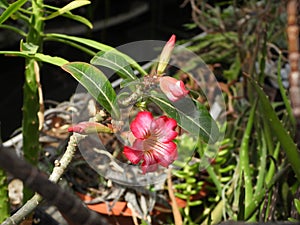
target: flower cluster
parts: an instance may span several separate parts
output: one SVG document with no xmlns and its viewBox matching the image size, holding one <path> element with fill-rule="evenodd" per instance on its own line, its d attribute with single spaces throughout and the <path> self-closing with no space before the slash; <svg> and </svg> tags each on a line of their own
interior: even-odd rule
<svg viewBox="0 0 300 225">
<path fill-rule="evenodd" d="M 186 96 L 189 92 L 185 87 L 183 82 L 172 77 L 168 76 L 162 76 L 163 73 L 170 59 L 173 50 L 175 46 L 176 37 L 177 36 L 173 35 L 171 37 L 164 47 L 160 56 L 156 72 L 159 79 L 159 82 L 160 88 L 164 94 L 168 97 L 169 100 L 174 102 L 179 100 Z"/>
<path fill-rule="evenodd" d="M 150 112 L 144 111 L 140 111 L 130 125 L 130 129 L 135 139 L 131 147 L 129 146 L 125 146 L 123 152 L 127 159 L 134 164 L 137 164 L 141 162 L 141 168 L 144 174 L 150 172 L 157 170 L 158 166 L 168 167 L 171 164 L 177 159 L 177 147 L 173 140 L 175 139 L 178 133 L 175 130 L 177 126 L 177 121 L 166 116 L 161 116 L 155 119 Z M 164 47 L 160 56 L 155 76 L 153 75 L 149 75 L 151 82 L 158 81 L 160 89 L 167 97 L 171 101 L 175 102 L 185 97 L 189 92 L 185 87 L 182 81 L 169 76 L 163 76 L 164 71 L 169 62 L 171 54 L 175 45 L 175 35 L 173 35 Z M 69 128 L 69 132 L 75 132 L 85 134 L 96 132 L 114 133 L 114 131 L 112 127 L 107 126 L 94 122 L 84 122 L 74 125 Z"/>
<path fill-rule="evenodd" d="M 123 152 L 126 157 L 134 164 L 139 164 L 137 163 L 142 162 L 141 166 L 143 173 L 150 172 L 157 170 L 158 166 L 168 167 L 177 157 L 177 146 L 173 141 L 178 134 L 175 130 L 177 123 L 174 119 L 163 116 L 157 118 L 153 118 L 153 116 L 150 112 L 144 111 L 138 113 L 136 117 L 129 126 L 133 134 L 136 138 L 132 146 L 133 147 L 125 146 Z"/>
</svg>

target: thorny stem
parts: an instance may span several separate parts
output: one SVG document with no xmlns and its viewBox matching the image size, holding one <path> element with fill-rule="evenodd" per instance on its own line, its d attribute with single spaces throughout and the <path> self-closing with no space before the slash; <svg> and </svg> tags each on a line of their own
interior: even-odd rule
<svg viewBox="0 0 300 225">
<path fill-rule="evenodd" d="M 300 83 L 299 60 L 300 57 L 299 52 L 299 46 L 298 42 L 299 32 L 299 28 L 297 24 L 297 13 L 298 5 L 297 0 L 289 0 L 287 7 L 288 22 L 287 33 L 288 38 L 289 58 L 289 62 L 291 70 L 290 69 L 289 80 L 290 86 L 289 91 L 293 112 L 295 118 L 297 123 L 296 136 L 295 140 L 298 140 L 298 146 L 300 146 L 299 138 L 300 134 L 299 130 L 300 124 Z"/>
<path fill-rule="evenodd" d="M 298 43 L 299 29 L 297 23 L 297 0 L 290 0 L 287 5 L 288 23 L 287 33 L 288 37 L 289 57 L 289 61 L 291 69 L 289 77 L 290 85 L 290 89 L 289 89 L 291 97 L 291 100 L 295 117 L 300 118 L 300 97 L 299 99 L 300 93 L 300 75 L 298 65 L 299 67 L 299 48 Z"/>
<path fill-rule="evenodd" d="M 67 148 L 64 154 L 60 160 L 55 163 L 55 166 L 50 176 L 49 177 L 49 181 L 54 182 L 52 183 L 57 183 L 67 167 L 71 161 L 76 151 L 76 149 L 78 141 L 84 138 L 84 136 L 79 134 L 73 134 L 70 138 Z M 5 220 L 1 225 L 14 225 L 19 223 L 27 216 L 40 204 L 43 199 L 43 198 L 40 194 L 36 193 L 35 192 L 34 196 L 25 203 L 22 208 L 21 208 L 14 214 L 10 217 Z"/>
</svg>

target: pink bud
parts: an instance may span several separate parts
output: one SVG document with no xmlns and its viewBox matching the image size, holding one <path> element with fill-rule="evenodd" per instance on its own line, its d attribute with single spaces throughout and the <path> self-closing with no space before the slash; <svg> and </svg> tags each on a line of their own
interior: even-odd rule
<svg viewBox="0 0 300 225">
<path fill-rule="evenodd" d="M 164 47 L 161 54 L 159 59 L 159 63 L 157 69 L 157 74 L 159 75 L 163 73 L 170 59 L 172 51 L 175 45 L 176 40 L 176 36 L 173 34 L 169 40 Z"/>
<path fill-rule="evenodd" d="M 170 100 L 174 102 L 186 96 L 189 92 L 185 87 L 183 82 L 172 77 L 168 76 L 163 76 L 165 77 L 160 77 L 160 87 L 163 92 L 168 98 Z"/>
<path fill-rule="evenodd" d="M 71 126 L 68 128 L 68 132 L 74 132 L 82 134 L 99 133 L 113 133 L 113 132 L 112 128 L 110 128 L 102 124 L 95 122 L 82 122 Z"/>
</svg>

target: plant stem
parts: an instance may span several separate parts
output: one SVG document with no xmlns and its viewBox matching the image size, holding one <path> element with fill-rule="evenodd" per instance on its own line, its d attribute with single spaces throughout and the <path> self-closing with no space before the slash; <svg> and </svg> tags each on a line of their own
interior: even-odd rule
<svg viewBox="0 0 300 225">
<path fill-rule="evenodd" d="M 24 155 L 25 159 L 33 165 L 36 165 L 38 161 L 39 151 L 39 121 L 38 114 L 40 107 L 39 102 L 38 87 L 38 83 L 36 78 L 39 76 L 38 71 L 38 66 L 37 62 L 33 59 L 25 59 L 25 80 L 24 87 L 23 118 L 22 124 L 23 142 L 23 147 Z M 43 15 L 43 10 L 40 8 L 43 4 L 43 0 L 32 0 L 32 11 L 31 22 L 27 37 L 26 42 L 39 46 L 41 49 L 42 43 L 41 34 L 43 30 L 44 24 L 42 19 Z M 24 201 L 27 201 L 33 194 L 25 188 L 24 191 Z"/>
<path fill-rule="evenodd" d="M 66 150 L 59 162 L 57 162 L 50 176 L 49 175 L 49 180 L 53 182 L 53 183 L 57 183 L 67 167 L 71 161 L 76 151 L 77 144 L 84 136 L 78 134 L 74 134 L 71 136 Z M 1 225 L 12 225 L 20 223 L 23 219 L 27 216 L 40 204 L 43 199 L 42 196 L 35 192 L 34 196 L 25 203 L 22 208 L 21 208 L 14 214 L 3 222 Z"/>
<path fill-rule="evenodd" d="M 4 221 L 8 216 L 9 218 L 9 212 L 8 195 L 7 179 L 6 174 L 4 170 L 0 169 L 0 222 Z"/>
</svg>

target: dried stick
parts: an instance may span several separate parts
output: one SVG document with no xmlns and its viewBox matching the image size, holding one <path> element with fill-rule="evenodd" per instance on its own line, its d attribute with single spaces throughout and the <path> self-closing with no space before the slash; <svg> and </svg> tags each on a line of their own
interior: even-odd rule
<svg viewBox="0 0 300 225">
<path fill-rule="evenodd" d="M 78 135 L 72 135 L 70 138 L 67 149 L 60 161 L 56 162 L 52 173 L 48 179 L 34 167 L 24 161 L 19 159 L 13 152 L 12 149 L 1 147 L 0 154 L 0 166 L 12 174 L 16 177 L 21 179 L 25 184 L 33 190 L 39 193 L 34 195 L 21 209 L 2 223 L 1 225 L 14 225 L 19 223 L 38 206 L 42 199 L 42 196 L 52 204 L 56 206 L 70 221 L 75 221 L 75 224 L 95 224 L 104 225 L 108 224 L 104 219 L 84 206 L 82 202 L 69 193 L 63 190 L 56 184 L 71 161 L 76 150 L 77 142 L 84 136 Z"/>
<path fill-rule="evenodd" d="M 182 225 L 183 223 L 181 215 L 176 201 L 175 196 L 172 185 L 171 173 L 171 169 L 169 169 L 168 172 L 168 176 L 167 180 L 168 190 L 169 196 L 171 200 L 172 213 L 173 213 L 175 225 Z"/>
</svg>

